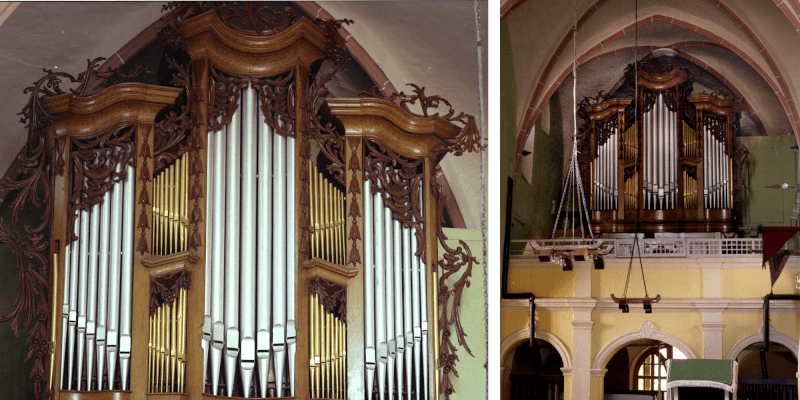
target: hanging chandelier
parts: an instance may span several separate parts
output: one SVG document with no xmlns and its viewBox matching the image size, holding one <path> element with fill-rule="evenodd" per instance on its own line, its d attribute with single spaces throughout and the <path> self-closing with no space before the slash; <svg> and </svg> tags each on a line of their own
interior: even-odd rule
<svg viewBox="0 0 800 400">
<path fill-rule="evenodd" d="M 654 298 L 650 298 L 648 294 L 639 244 L 639 207 L 637 207 L 635 213 L 635 228 L 634 237 L 627 274 L 624 291 L 621 298 L 616 298 L 612 292 L 611 296 L 612 300 L 618 304 L 623 313 L 629 313 L 629 304 L 642 304 L 644 309 L 645 313 L 652 313 L 652 304 L 660 301 L 661 298 L 659 294 Z M 627 295 L 631 272 L 635 253 L 637 254 L 642 274 L 643 283 L 645 294 L 645 298 L 629 298 Z M 635 99 L 634 106 L 638 107 L 639 98 L 638 73 L 638 0 L 635 0 L 635 35 L 634 58 L 634 84 L 635 90 L 634 97 Z M 638 113 L 634 113 L 635 117 L 635 121 L 634 126 L 639 130 Z M 638 163 L 634 166 L 638 171 Z"/>
<path fill-rule="evenodd" d="M 590 223 L 589 210 L 587 206 L 578 165 L 577 134 L 577 1 L 574 1 L 573 38 L 573 123 L 572 148 L 568 171 L 551 236 L 550 245 L 544 247 L 535 241 L 529 242 L 537 254 L 540 262 L 550 262 L 561 265 L 562 269 L 568 271 L 573 269 L 572 261 L 583 261 L 592 260 L 595 268 L 600 269 L 604 268 L 603 256 L 608 254 L 613 250 L 613 246 L 603 246 L 603 240 L 596 240 L 593 235 Z M 556 232 L 558 228 L 562 209 L 573 211 L 567 216 L 563 220 L 562 238 L 556 239 Z M 570 238 L 576 238 L 576 222 L 581 240 L 567 240 L 567 232 L 571 233 Z"/>
</svg>

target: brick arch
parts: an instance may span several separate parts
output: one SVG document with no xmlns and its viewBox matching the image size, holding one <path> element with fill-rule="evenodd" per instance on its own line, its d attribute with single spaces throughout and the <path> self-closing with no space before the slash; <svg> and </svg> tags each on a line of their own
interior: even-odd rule
<svg viewBox="0 0 800 400">
<path fill-rule="evenodd" d="M 796 116 L 794 112 L 794 103 L 788 90 L 784 90 L 779 86 L 785 86 L 785 81 L 776 73 L 780 82 L 784 82 L 784 85 L 777 84 L 769 77 L 764 69 L 737 47 L 711 32 L 697 26 L 678 19 L 661 15 L 655 15 L 640 20 L 625 27 L 602 41 L 578 57 L 578 66 L 590 60 L 593 54 L 597 53 L 601 48 L 619 38 L 638 27 L 642 27 L 655 22 L 664 22 L 690 30 L 705 36 L 712 40 L 717 44 L 737 55 L 748 64 L 767 82 L 778 98 L 784 109 L 796 135 L 800 132 L 800 124 L 796 120 Z M 517 173 L 521 156 L 521 150 L 530 132 L 530 128 L 540 114 L 543 107 L 563 82 L 572 72 L 572 63 L 568 66 L 550 87 L 536 108 L 533 103 L 544 86 L 543 81 L 548 76 L 557 55 L 564 48 L 560 45 L 544 72 L 527 110 L 525 118 L 518 133 L 515 148 L 516 157 L 514 173 Z M 585 18 L 586 13 L 579 22 Z M 770 68 L 775 65 L 773 61 Z M 762 54 L 767 54 L 765 49 Z"/>
</svg>

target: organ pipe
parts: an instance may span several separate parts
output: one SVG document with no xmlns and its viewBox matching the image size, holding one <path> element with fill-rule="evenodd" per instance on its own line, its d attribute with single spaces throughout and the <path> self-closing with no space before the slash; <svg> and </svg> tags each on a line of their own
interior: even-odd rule
<svg viewBox="0 0 800 400">
<path fill-rule="evenodd" d="M 75 226 L 78 234 L 78 239 L 68 244 L 65 251 L 65 266 L 64 301 L 62 305 L 62 324 L 65 333 L 62 337 L 62 374 L 60 388 L 68 390 L 98 390 L 113 389 L 117 361 L 121 368 L 121 389 L 127 388 L 127 374 L 129 366 L 131 329 L 130 324 L 132 268 L 133 214 L 133 167 L 128 166 L 126 180 L 112 186 L 102 197 L 102 201 L 86 210 L 79 211 Z M 121 171 L 122 166 L 116 165 L 116 173 Z M 109 380 L 103 379 L 105 369 Z"/>
</svg>

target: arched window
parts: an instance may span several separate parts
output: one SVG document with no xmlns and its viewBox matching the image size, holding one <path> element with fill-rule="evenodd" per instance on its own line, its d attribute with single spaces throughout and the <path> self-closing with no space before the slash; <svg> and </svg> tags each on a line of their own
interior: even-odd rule
<svg viewBox="0 0 800 400">
<path fill-rule="evenodd" d="M 633 390 L 644 391 L 666 391 L 666 382 L 667 376 L 666 361 L 670 359 L 686 359 L 684 354 L 670 345 L 662 343 L 657 345 L 649 347 L 639 355 L 632 371 L 633 373 Z"/>
</svg>

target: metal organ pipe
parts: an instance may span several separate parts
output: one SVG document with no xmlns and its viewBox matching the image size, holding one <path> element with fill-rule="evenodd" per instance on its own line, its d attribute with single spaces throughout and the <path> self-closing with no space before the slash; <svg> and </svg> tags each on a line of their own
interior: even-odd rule
<svg viewBox="0 0 800 400">
<path fill-rule="evenodd" d="M 256 132 L 257 128 L 256 97 L 255 89 L 248 87 L 245 91 L 242 119 L 243 124 L 242 147 L 242 197 L 241 201 L 242 213 L 242 239 L 240 243 L 241 259 L 241 288 L 239 292 L 241 305 L 241 349 L 240 372 L 244 398 L 249 396 L 256 356 L 255 333 L 255 322 L 252 316 L 255 311 L 256 279 L 255 240 L 256 242 L 255 208 L 257 199 L 256 194 Z"/>
<path fill-rule="evenodd" d="M 64 328 L 62 339 L 62 367 L 61 388 L 68 390 L 94 390 L 113 389 L 119 348 L 119 360 L 122 369 L 121 384 L 123 390 L 127 389 L 127 375 L 130 353 L 130 336 L 132 265 L 134 178 L 133 167 L 128 166 L 125 180 L 113 185 L 102 197 L 101 202 L 85 210 L 79 210 L 74 225 L 79 238 L 66 246 L 65 263 L 64 301 L 62 305 L 62 324 Z M 103 379 L 106 363 L 108 372 L 106 386 Z M 122 167 L 117 164 L 115 172 L 120 173 Z M 122 232 L 124 224 L 131 232 Z M 117 338 L 120 333 L 124 336 L 121 341 Z M 80 385 L 85 377 L 86 385 Z"/>
<path fill-rule="evenodd" d="M 254 86 L 243 89 L 242 100 L 233 113 L 231 122 L 218 131 L 209 133 L 209 189 L 207 229 L 210 267 L 207 277 L 208 328 L 204 328 L 204 335 L 210 340 L 209 361 L 211 395 L 258 397 L 294 395 L 294 355 L 296 351 L 296 333 L 294 304 L 296 275 L 294 210 L 295 158 L 294 138 L 276 134 L 267 122 Z M 276 394 L 270 393 L 270 367 L 274 368 Z M 224 379 L 225 394 L 219 392 L 219 378 Z M 293 129 L 289 122 L 278 120 L 281 127 Z"/>
<path fill-rule="evenodd" d="M 364 261 L 364 281 L 365 297 L 364 301 L 365 321 L 365 364 L 367 380 L 366 387 L 367 397 L 371 398 L 372 390 L 374 386 L 374 380 L 376 365 L 375 321 L 375 313 L 374 309 L 375 295 L 374 291 L 375 281 L 375 264 L 373 258 L 373 248 L 377 247 L 373 232 L 373 199 L 371 181 L 367 179 L 363 181 L 364 205 L 364 252 L 365 256 Z"/>
<path fill-rule="evenodd" d="M 366 269 L 364 273 L 365 285 L 365 355 L 367 386 L 367 399 L 371 400 L 377 371 L 377 394 L 374 399 L 412 399 L 415 392 L 417 399 L 428 398 L 428 362 L 426 358 L 427 332 L 426 272 L 415 252 L 418 247 L 414 237 L 413 218 L 405 225 L 394 218 L 392 210 L 386 205 L 383 193 L 372 193 L 373 185 L 382 185 L 378 179 L 366 179 L 363 186 L 365 227 L 364 236 Z"/>
<path fill-rule="evenodd" d="M 380 193 L 373 194 L 375 200 L 374 205 L 375 243 L 376 277 L 376 317 L 378 365 L 377 363 L 378 383 L 378 392 L 380 400 L 384 400 L 384 390 L 386 382 L 386 376 L 385 376 L 388 360 L 388 355 L 385 308 L 386 298 L 385 267 L 377 264 L 378 262 L 385 263 L 384 254 L 385 236 L 383 212 L 384 207 L 383 198 Z"/>
<path fill-rule="evenodd" d="M 257 356 L 260 391 L 263 397 L 267 393 L 268 381 L 268 373 L 271 355 L 271 342 L 270 315 L 269 308 L 263 305 L 256 306 L 257 342 Z M 257 282 L 258 299 L 271 299 L 272 288 L 271 277 L 272 241 L 270 235 L 262 234 L 258 236 Z M 258 158 L 258 197 L 264 204 L 272 204 L 272 175 L 270 166 L 271 162 L 269 157 L 262 156 Z M 259 136 L 258 144 L 259 154 L 264 155 L 272 154 L 273 129 L 264 122 L 263 111 L 259 108 Z M 268 210 L 258 210 L 258 225 L 262 231 L 270 232 L 272 224 L 272 213 Z"/>
</svg>

